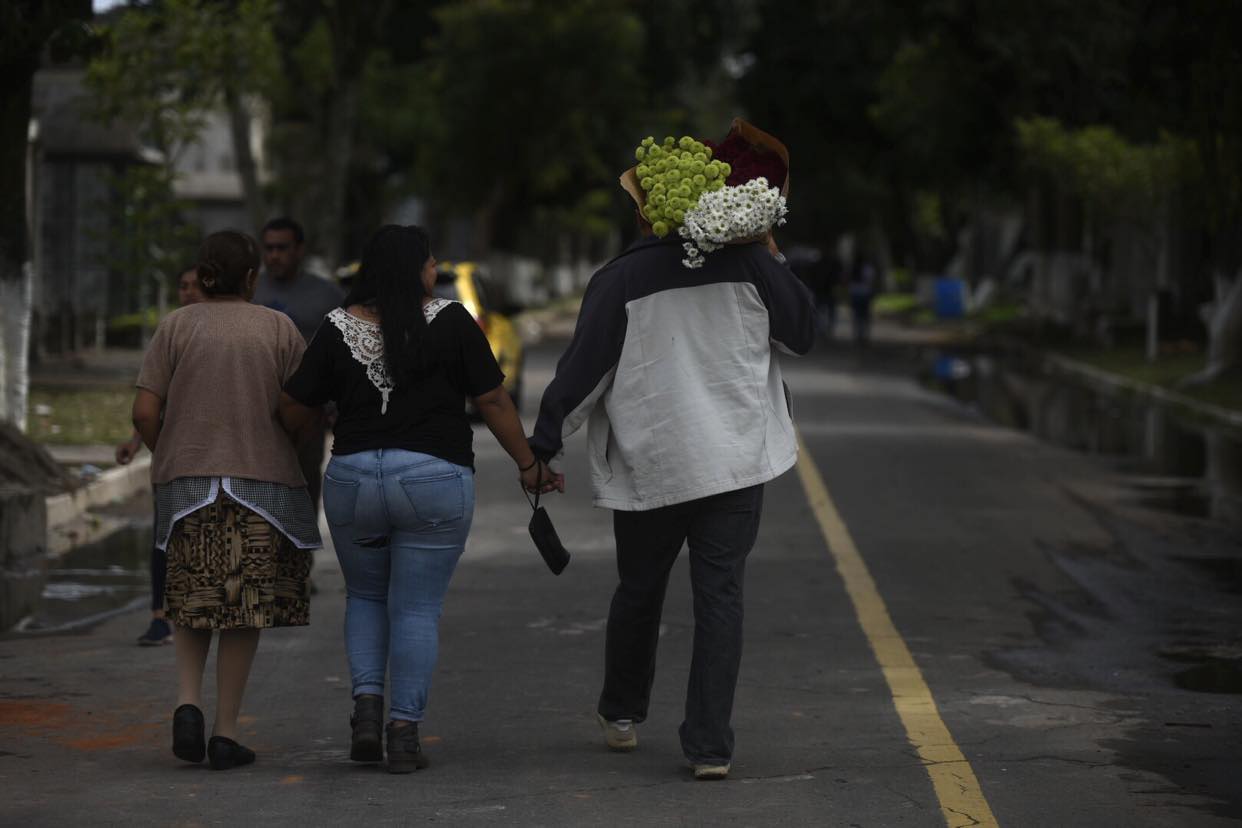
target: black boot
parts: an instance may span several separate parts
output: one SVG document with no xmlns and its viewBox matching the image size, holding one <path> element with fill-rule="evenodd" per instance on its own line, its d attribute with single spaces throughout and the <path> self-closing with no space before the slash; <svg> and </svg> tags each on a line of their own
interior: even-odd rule
<svg viewBox="0 0 1242 828">
<path fill-rule="evenodd" d="M 377 762 L 383 759 L 382 730 L 384 704 L 382 695 L 363 694 L 356 698 L 354 712 L 351 716 L 352 735 L 351 740 L 350 759 L 354 761 L 369 762 Z"/>
<path fill-rule="evenodd" d="M 428 766 L 428 761 L 422 753 L 417 722 L 410 722 L 398 728 L 391 721 L 386 728 L 387 737 L 388 769 L 389 773 L 409 773 Z"/>
</svg>

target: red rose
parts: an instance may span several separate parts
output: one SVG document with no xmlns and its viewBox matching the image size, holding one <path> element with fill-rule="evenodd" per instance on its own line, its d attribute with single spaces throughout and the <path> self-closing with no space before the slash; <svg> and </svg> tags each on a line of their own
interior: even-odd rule
<svg viewBox="0 0 1242 828">
<path fill-rule="evenodd" d="M 765 177 L 771 187 L 782 187 L 787 175 L 787 168 L 780 156 L 773 152 L 751 144 L 732 130 L 720 144 L 705 139 L 701 142 L 712 149 L 712 158 L 728 163 L 732 169 L 726 181 L 727 186 L 736 186 L 759 177 Z"/>
</svg>

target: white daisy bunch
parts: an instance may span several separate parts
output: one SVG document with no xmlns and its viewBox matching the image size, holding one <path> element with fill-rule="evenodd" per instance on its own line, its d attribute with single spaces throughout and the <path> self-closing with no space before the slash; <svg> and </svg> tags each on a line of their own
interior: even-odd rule
<svg viewBox="0 0 1242 828">
<path fill-rule="evenodd" d="M 764 236 L 772 227 L 786 223 L 787 205 L 778 188 L 769 186 L 766 177 L 759 177 L 737 186 L 727 186 L 717 190 L 702 193 L 695 205 L 686 211 L 679 233 L 686 241 L 682 244 L 688 256 L 681 261 L 685 267 L 693 269 L 703 266 L 705 254 L 718 249 L 728 242 Z"/>
</svg>

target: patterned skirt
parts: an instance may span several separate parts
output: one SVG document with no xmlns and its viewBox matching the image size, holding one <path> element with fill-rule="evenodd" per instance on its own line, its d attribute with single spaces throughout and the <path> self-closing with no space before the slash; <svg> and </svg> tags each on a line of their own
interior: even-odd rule
<svg viewBox="0 0 1242 828">
<path fill-rule="evenodd" d="M 309 578 L 313 553 L 299 548 L 262 517 L 221 493 L 216 501 L 197 510 L 177 522 L 168 540 L 167 553 L 166 607 L 169 618 L 177 626 L 199 629 L 240 629 L 307 625 L 309 621 Z"/>
</svg>

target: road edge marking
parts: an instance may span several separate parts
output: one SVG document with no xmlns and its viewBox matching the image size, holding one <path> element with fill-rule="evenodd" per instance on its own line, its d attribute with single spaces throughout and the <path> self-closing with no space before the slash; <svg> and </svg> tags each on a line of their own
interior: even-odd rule
<svg viewBox="0 0 1242 828">
<path fill-rule="evenodd" d="M 971 766 L 942 720 L 932 693 L 893 621 L 869 571 L 828 491 L 827 487 L 799 431 L 797 471 L 805 493 L 854 608 L 856 616 L 885 678 L 908 740 L 923 761 L 941 807 L 941 812 L 949 826 L 994 826 L 998 825 Z"/>
</svg>

